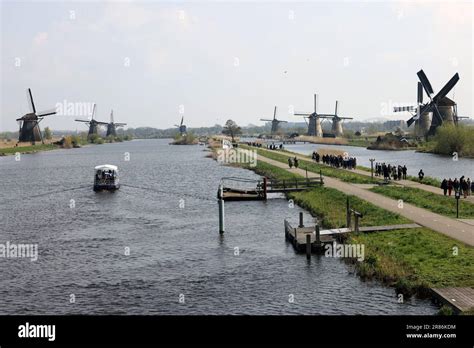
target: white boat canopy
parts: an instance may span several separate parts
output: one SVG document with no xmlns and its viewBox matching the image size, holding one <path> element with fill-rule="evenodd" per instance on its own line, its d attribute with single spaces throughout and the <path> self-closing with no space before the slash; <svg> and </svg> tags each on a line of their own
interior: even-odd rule
<svg viewBox="0 0 474 348">
<path fill-rule="evenodd" d="M 114 165 L 104 164 L 106 165 L 99 165 L 95 167 L 96 172 L 98 170 L 110 170 L 117 171 L 118 169 L 118 167 Z"/>
</svg>

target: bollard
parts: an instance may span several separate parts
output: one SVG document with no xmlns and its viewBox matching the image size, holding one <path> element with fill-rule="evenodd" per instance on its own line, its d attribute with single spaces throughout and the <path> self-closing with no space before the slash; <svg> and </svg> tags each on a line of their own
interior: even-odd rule
<svg viewBox="0 0 474 348">
<path fill-rule="evenodd" d="M 358 233 L 359 231 L 359 214 L 356 213 L 354 214 L 355 218 L 355 232 Z"/>
<path fill-rule="evenodd" d="M 346 224 L 347 228 L 351 229 L 351 214 L 349 201 L 349 197 L 347 197 L 346 202 Z"/>
<path fill-rule="evenodd" d="M 222 234 L 224 233 L 225 229 L 225 220 L 224 205 L 223 192 L 223 188 L 221 184 L 220 187 L 220 198 L 218 203 L 219 207 L 219 233 Z"/>
<path fill-rule="evenodd" d="M 316 224 L 315 227 L 315 234 L 316 246 L 319 247 L 320 247 L 321 243 L 320 238 L 320 228 L 319 224 Z"/>
<path fill-rule="evenodd" d="M 307 259 L 310 259 L 311 257 L 311 234 L 307 233 L 309 234 L 306 234 L 306 253 Z"/>
<path fill-rule="evenodd" d="M 300 228 L 304 227 L 303 218 L 303 212 L 300 212 L 299 215 L 299 226 Z"/>
</svg>

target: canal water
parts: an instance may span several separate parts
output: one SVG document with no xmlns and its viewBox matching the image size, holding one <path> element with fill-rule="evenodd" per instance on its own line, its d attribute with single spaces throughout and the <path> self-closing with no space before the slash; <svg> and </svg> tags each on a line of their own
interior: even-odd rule
<svg viewBox="0 0 474 348">
<path fill-rule="evenodd" d="M 474 178 L 474 158 L 456 158 L 452 156 L 444 156 L 426 153 L 417 152 L 413 150 L 399 151 L 375 150 L 369 150 L 363 147 L 350 146 L 346 145 L 330 145 L 302 143 L 296 144 L 285 144 L 284 146 L 287 150 L 305 155 L 309 155 L 314 151 L 318 151 L 318 149 L 332 149 L 340 151 L 347 152 L 348 156 L 357 157 L 357 164 L 370 168 L 370 158 L 374 158 L 376 162 L 384 162 L 388 164 L 402 165 L 406 165 L 408 170 L 408 175 L 417 176 L 420 169 L 428 176 L 440 179 L 449 178 L 459 178 L 464 175 L 467 178 Z M 281 144 L 276 142 L 275 144 Z"/>
<path fill-rule="evenodd" d="M 438 308 L 428 300 L 410 299 L 398 304 L 395 290 L 376 282 L 362 282 L 339 258 L 315 257 L 308 263 L 304 255 L 296 254 L 284 238 L 283 220 L 286 216 L 296 222 L 300 207 L 291 208 L 285 199 L 272 199 L 265 202 L 226 202 L 226 234 L 219 236 L 216 192 L 220 179 L 227 176 L 258 178 L 252 171 L 223 166 L 208 158 L 203 146 L 169 146 L 167 140 L 133 140 L 135 141 L 24 155 L 17 162 L 13 156 L 0 158 L 0 243 L 38 243 L 39 259 L 0 258 L 0 314 L 324 314 L 435 314 Z M 93 193 L 93 166 L 104 163 L 119 165 L 122 187 L 116 193 Z M 308 224 L 312 219 L 306 214 Z"/>
</svg>

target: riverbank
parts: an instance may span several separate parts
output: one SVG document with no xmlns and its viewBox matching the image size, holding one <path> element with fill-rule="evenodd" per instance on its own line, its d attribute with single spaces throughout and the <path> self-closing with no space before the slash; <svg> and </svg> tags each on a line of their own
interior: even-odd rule
<svg viewBox="0 0 474 348">
<path fill-rule="evenodd" d="M 377 279 L 390 286 L 394 287 L 397 292 L 407 296 L 416 295 L 420 297 L 428 296 L 432 287 L 463 286 L 474 286 L 474 249 L 458 241 L 427 228 L 422 227 L 414 229 L 406 229 L 376 233 L 352 235 L 347 242 L 364 244 L 366 248 L 366 255 L 363 262 L 349 262 L 355 269 L 358 275 L 364 279 Z M 345 226 L 345 208 L 346 200 L 349 196 L 352 206 L 364 214 L 362 225 L 368 226 L 410 223 L 411 221 L 399 215 L 385 210 L 355 196 L 345 194 L 335 189 L 324 187 L 306 191 L 288 194 L 296 203 L 318 217 L 324 228 L 331 228 Z M 243 166 L 258 173 L 278 179 L 288 178 L 288 174 L 293 176 L 298 175 L 260 161 L 255 168 Z"/>
</svg>

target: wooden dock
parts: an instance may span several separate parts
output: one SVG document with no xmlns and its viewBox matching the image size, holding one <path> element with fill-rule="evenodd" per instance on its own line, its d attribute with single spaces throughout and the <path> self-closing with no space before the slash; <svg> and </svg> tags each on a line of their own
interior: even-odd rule
<svg viewBox="0 0 474 348">
<path fill-rule="evenodd" d="M 234 177 L 222 178 L 217 197 L 219 200 L 221 197 L 221 186 L 222 188 L 222 197 L 224 201 L 235 201 L 258 200 L 267 200 L 267 194 L 274 193 L 296 192 L 310 189 L 321 186 L 324 184 L 321 174 L 319 178 L 299 178 L 280 180 L 272 180 L 264 177 L 262 180 L 252 180 Z M 236 187 L 239 185 L 246 185 L 246 188 Z"/>
<path fill-rule="evenodd" d="M 460 287 L 448 287 L 444 288 L 432 288 L 431 290 L 435 299 L 439 302 L 443 304 L 447 305 L 453 308 L 456 313 L 459 313 L 467 311 L 474 311 L 474 288 L 472 287 L 458 288 Z"/>
</svg>

